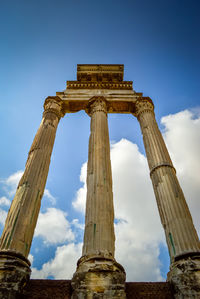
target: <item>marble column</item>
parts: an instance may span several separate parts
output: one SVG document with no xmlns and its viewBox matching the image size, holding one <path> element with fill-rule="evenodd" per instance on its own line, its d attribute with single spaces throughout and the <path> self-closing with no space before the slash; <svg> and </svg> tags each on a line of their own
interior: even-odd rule
<svg viewBox="0 0 200 299">
<path fill-rule="evenodd" d="M 169 252 L 171 260 L 171 270 L 169 273 L 169 280 L 175 281 L 179 275 L 177 274 L 178 264 L 184 264 L 186 271 L 188 258 L 192 258 L 198 273 L 200 252 L 200 245 L 198 236 L 194 226 L 190 212 L 184 197 L 183 191 L 180 186 L 176 175 L 176 171 L 173 165 L 161 133 L 155 120 L 154 107 L 152 101 L 148 98 L 141 98 L 136 101 L 134 114 L 137 118 L 140 124 L 141 129 L 148 162 L 150 170 L 150 174 L 156 198 L 162 224 L 164 228 Z"/>
<path fill-rule="evenodd" d="M 106 102 L 100 98 L 92 102 L 88 112 L 91 117 L 91 132 L 89 142 L 89 153 L 87 169 L 87 195 L 86 206 L 85 229 L 83 251 L 83 256 L 98 255 L 114 258 L 114 244 L 115 240 L 114 229 L 114 211 L 113 204 L 112 181 L 110 154 L 109 136 L 107 119 Z"/>
<path fill-rule="evenodd" d="M 28 156 L 24 173 L 18 185 L 16 193 L 7 216 L 4 229 L 1 237 L 0 246 L 0 280 L 1 284 L 0 289 L 1 298 L 15 298 L 15 296 L 20 290 L 30 276 L 30 264 L 27 258 L 29 253 L 32 240 L 39 212 L 42 198 L 45 186 L 49 168 L 51 155 L 54 143 L 57 127 L 62 114 L 62 101 L 57 97 L 49 97 L 45 100 L 43 118 L 30 150 Z M 8 292 L 10 290 L 10 297 L 4 292 Z"/>
<path fill-rule="evenodd" d="M 94 97 L 89 102 L 87 112 L 91 118 L 91 132 L 89 142 L 89 148 L 87 172 L 87 196 L 86 205 L 85 228 L 83 250 L 81 259 L 78 262 L 77 270 L 73 277 L 72 284 L 74 291 L 73 298 L 125 298 L 124 286 L 125 278 L 125 273 L 123 268 L 114 260 L 114 244 L 115 240 L 114 229 L 114 211 L 113 204 L 112 181 L 110 154 L 109 134 L 108 130 L 107 113 L 107 103 L 104 97 Z"/>
</svg>

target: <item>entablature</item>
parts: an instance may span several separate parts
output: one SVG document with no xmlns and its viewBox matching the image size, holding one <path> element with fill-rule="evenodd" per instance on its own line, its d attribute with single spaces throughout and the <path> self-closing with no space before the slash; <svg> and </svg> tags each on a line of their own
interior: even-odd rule
<svg viewBox="0 0 200 299">
<path fill-rule="evenodd" d="M 83 99 L 79 98 L 80 99 L 69 98 L 65 98 L 58 94 L 57 95 L 58 98 L 62 100 L 62 110 L 63 114 L 70 113 L 74 113 L 78 112 L 82 110 L 86 110 L 88 106 L 89 101 L 94 97 L 96 97 L 103 96 L 107 102 L 107 112 L 110 113 L 121 113 L 126 114 L 130 113 L 134 114 L 136 109 L 135 106 L 136 101 L 145 100 L 150 101 L 152 102 L 150 98 L 148 97 L 143 97 L 141 93 L 136 93 L 134 97 L 125 98 L 122 100 L 114 98 L 110 98 L 106 97 L 105 96 L 100 94 L 92 96 L 88 98 Z"/>
<path fill-rule="evenodd" d="M 142 96 L 142 93 L 137 93 L 132 90 L 118 90 L 120 91 L 112 90 L 67 90 L 63 92 L 57 92 L 56 94 L 59 98 L 63 100 L 66 113 L 70 113 L 77 112 L 81 110 L 85 110 L 90 99 L 96 96 L 101 96 L 105 98 L 107 100 L 108 104 L 108 113 L 131 113 L 131 107 L 134 102 L 140 97 Z"/>
<path fill-rule="evenodd" d="M 112 65 L 104 64 L 77 64 L 77 81 L 67 81 L 66 89 L 62 92 L 57 92 L 56 95 L 58 97 L 63 101 L 63 113 L 74 113 L 83 110 L 87 109 L 87 106 L 90 99 L 94 97 L 103 97 L 106 99 L 108 108 L 108 113 L 134 113 L 134 109 L 135 103 L 139 98 L 143 97 L 143 93 L 138 93 L 133 90 L 133 81 L 123 81 L 124 71 L 124 64 L 110 64 Z"/>
</svg>

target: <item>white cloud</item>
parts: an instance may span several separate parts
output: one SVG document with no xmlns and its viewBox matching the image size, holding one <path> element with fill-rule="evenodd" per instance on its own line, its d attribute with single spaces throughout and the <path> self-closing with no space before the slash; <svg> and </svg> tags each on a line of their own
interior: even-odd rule
<svg viewBox="0 0 200 299">
<path fill-rule="evenodd" d="M 127 276 L 127 281 L 158 281 L 163 280 L 160 272 L 159 249 L 160 243 L 164 241 L 164 236 L 159 217 L 151 183 L 146 159 L 139 151 L 137 145 L 123 138 L 121 141 L 112 145 L 111 154 L 113 181 L 114 202 L 115 210 L 115 217 L 121 220 L 115 225 L 116 239 L 116 258 L 125 268 Z"/>
<path fill-rule="evenodd" d="M 7 197 L 4 196 L 0 198 L 0 206 L 10 206 L 11 202 Z"/>
<path fill-rule="evenodd" d="M 52 208 L 48 208 L 46 212 L 44 213 L 40 213 L 36 227 L 35 234 L 36 237 L 41 236 L 46 244 L 52 244 L 63 243 L 66 241 L 70 241 L 74 240 L 75 236 L 70 227 L 70 224 L 66 218 L 67 214 L 61 210 L 60 209 Z"/>
<path fill-rule="evenodd" d="M 2 224 L 4 226 L 7 215 L 7 212 L 2 209 L 0 209 L 0 224 Z"/>
<path fill-rule="evenodd" d="M 30 262 L 32 264 L 34 260 L 34 256 L 31 254 L 29 254 L 28 257 L 28 259 Z"/>
<path fill-rule="evenodd" d="M 71 279 L 74 272 L 75 272 L 76 268 L 76 264 L 81 255 L 82 243 L 77 244 L 71 243 L 70 244 L 61 246 L 57 248 L 54 259 L 51 260 L 43 265 L 41 270 L 37 270 L 36 268 L 32 268 L 32 273 L 31 278 L 39 278 L 43 279 L 49 277 L 47 276 L 52 276 L 56 279 Z"/>
<path fill-rule="evenodd" d="M 160 268 L 161 264 L 159 260 L 159 243 L 149 240 L 145 240 L 145 237 L 138 227 L 133 228 L 133 224 L 131 223 L 122 222 L 115 225 L 116 241 L 116 260 L 125 268 L 126 274 L 126 281 L 161 281 L 165 279 L 161 276 Z M 155 233 L 148 230 L 150 236 Z"/>
<path fill-rule="evenodd" d="M 73 219 L 71 223 L 71 225 L 72 225 L 76 228 L 81 229 L 79 230 L 84 230 L 84 224 L 78 222 L 80 221 L 77 219 Z"/>
<path fill-rule="evenodd" d="M 82 166 L 81 168 L 80 181 L 81 182 L 83 183 L 83 187 L 82 187 L 77 191 L 75 200 L 72 203 L 73 207 L 77 210 L 83 213 L 85 213 L 86 194 L 87 190 L 86 183 L 87 165 L 87 162 L 85 162 Z"/>
<path fill-rule="evenodd" d="M 9 197 L 11 197 L 15 194 L 19 181 L 21 178 L 23 174 L 23 172 L 24 171 L 20 170 L 16 172 L 11 175 L 6 179 L 5 180 L 1 180 L 1 182 L 3 185 Z"/>
<path fill-rule="evenodd" d="M 50 201 L 52 205 L 55 205 L 56 203 L 56 198 L 52 195 L 48 189 L 45 189 L 44 191 L 44 195 L 42 196 L 46 196 Z"/>
</svg>

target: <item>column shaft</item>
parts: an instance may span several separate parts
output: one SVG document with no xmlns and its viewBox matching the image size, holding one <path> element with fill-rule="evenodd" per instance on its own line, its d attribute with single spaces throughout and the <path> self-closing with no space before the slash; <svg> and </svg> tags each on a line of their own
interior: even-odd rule
<svg viewBox="0 0 200 299">
<path fill-rule="evenodd" d="M 126 298 L 125 289 L 125 273 L 123 267 L 116 262 L 114 258 L 114 244 L 115 240 L 114 229 L 114 212 L 113 203 L 112 182 L 109 139 L 107 116 L 107 103 L 104 97 L 93 97 L 89 102 L 87 112 L 91 117 L 91 131 L 89 143 L 89 150 L 87 174 L 87 198 L 86 205 L 85 228 L 83 251 L 82 256 L 78 262 L 76 271 L 72 279 L 72 287 L 74 291 L 72 297 L 74 299 L 80 299 L 84 298 L 109 299 Z"/>
<path fill-rule="evenodd" d="M 0 249 L 3 250 L 14 251 L 21 254 L 25 257 L 28 256 L 40 208 L 41 200 L 44 190 L 48 173 L 51 155 L 55 138 L 56 131 L 59 120 L 61 116 L 61 99 L 54 97 L 56 98 L 49 98 L 45 101 L 43 118 L 30 150 L 27 161 L 24 173 L 17 188 L 16 194 L 13 200 L 9 211 L 7 217 L 3 233 L 1 238 Z"/>
<path fill-rule="evenodd" d="M 91 132 L 89 142 L 89 152 L 87 174 L 87 199 L 86 206 L 85 229 L 83 251 L 83 255 L 98 254 L 114 256 L 114 243 L 115 239 L 114 232 L 114 213 L 113 204 L 112 181 L 110 155 L 110 150 L 108 126 L 107 117 L 106 102 L 100 99 L 99 99 L 90 104 L 89 113 L 91 117 Z"/>
<path fill-rule="evenodd" d="M 154 108 L 151 100 L 147 100 L 141 99 L 136 102 L 135 111 L 134 115 L 138 118 L 143 136 L 144 143 L 152 181 L 159 211 L 161 219 L 165 232 L 170 255 L 172 261 L 177 257 L 184 254 L 188 254 L 200 251 L 200 246 L 199 241 L 192 219 L 191 215 L 184 197 L 183 193 L 176 176 L 176 172 L 171 160 L 164 141 L 155 119 Z"/>
</svg>

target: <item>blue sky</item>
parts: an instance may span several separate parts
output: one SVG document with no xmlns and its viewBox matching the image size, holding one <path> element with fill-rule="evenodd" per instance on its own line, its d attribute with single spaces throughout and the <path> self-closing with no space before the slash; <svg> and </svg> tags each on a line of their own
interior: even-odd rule
<svg viewBox="0 0 200 299">
<path fill-rule="evenodd" d="M 199 180 L 200 120 L 199 84 L 200 74 L 200 1 L 157 1 L 109 1 L 67 1 L 62 0 L 52 1 L 8 1 L 0 2 L 0 87 L 1 91 L 0 130 L 1 137 L 0 158 L 0 192 L 1 232 L 3 227 L 3 222 L 19 178 L 23 170 L 32 141 L 41 121 L 44 98 L 66 88 L 66 80 L 76 80 L 76 67 L 78 63 L 108 64 L 117 63 L 124 64 L 124 80 L 133 80 L 133 89 L 151 97 L 155 105 L 156 118 L 163 133 L 178 173 L 179 178 L 189 204 L 198 233 L 200 223 L 196 212 L 199 208 L 198 197 L 200 184 Z M 109 115 L 109 124 L 114 187 L 114 198 L 117 219 L 116 230 L 116 258 L 126 267 L 128 280 L 161 280 L 166 278 L 169 262 L 162 229 L 160 224 L 147 167 L 140 129 L 136 119 L 129 115 Z M 89 129 L 90 119 L 83 111 L 76 114 L 65 116 L 59 123 L 45 194 L 42 203 L 40 219 L 32 246 L 30 257 L 33 261 L 33 277 L 69 278 L 73 272 L 76 259 L 80 256 L 84 218 L 83 212 L 85 189 L 85 169 L 83 165 L 87 160 Z M 68 261 L 64 268 L 60 266 L 62 259 Z M 49 219 L 59 226 L 47 223 Z M 47 229 L 51 226 L 51 234 Z"/>
</svg>

